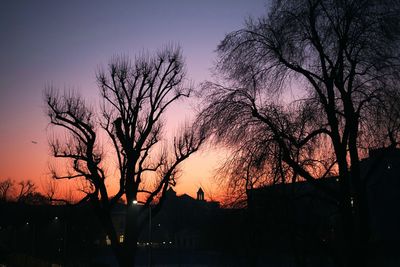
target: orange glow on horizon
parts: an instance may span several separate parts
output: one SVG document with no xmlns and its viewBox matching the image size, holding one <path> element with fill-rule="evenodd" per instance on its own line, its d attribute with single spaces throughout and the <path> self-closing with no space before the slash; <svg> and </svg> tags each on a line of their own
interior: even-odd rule
<svg viewBox="0 0 400 267">
<path fill-rule="evenodd" d="M 187 67 L 187 81 L 197 88 L 199 83 L 211 78 L 210 71 L 215 57 L 214 50 L 226 33 L 242 27 L 245 16 L 265 13 L 265 0 L 259 0 L 250 2 L 240 1 L 227 8 L 227 4 L 222 2 L 208 3 L 194 2 L 190 4 L 174 3 L 163 1 L 156 3 L 145 1 L 138 3 L 128 2 L 123 5 L 111 5 L 102 2 L 95 6 L 89 3 L 55 3 L 48 1 L 46 5 L 40 5 L 26 0 L 23 4 L 10 1 L 2 7 L 2 17 L 4 22 L 0 26 L 3 39 L 0 66 L 2 77 L 0 81 L 0 180 L 11 179 L 16 181 L 33 180 L 40 191 L 49 176 L 49 165 L 52 161 L 48 145 L 49 129 L 43 101 L 43 89 L 49 84 L 62 90 L 71 88 L 79 92 L 85 99 L 96 107 L 99 101 L 95 73 L 101 67 L 106 67 L 110 59 L 115 55 L 125 55 L 134 60 L 136 54 L 148 51 L 152 53 L 167 43 L 180 44 Z M 185 193 L 195 198 L 198 187 L 202 186 L 208 199 L 209 195 L 218 195 L 222 190 L 213 181 L 213 171 L 218 163 L 218 152 L 207 149 L 193 156 L 182 165 L 182 174 L 175 189 L 179 195 Z M 193 119 L 194 113 L 190 100 L 186 102 L 180 102 L 166 114 L 167 136 L 171 135 L 187 120 Z M 107 182 L 112 192 L 117 191 L 114 187 L 115 179 L 110 175 Z M 59 181 L 61 191 L 69 190 L 62 185 L 70 182 Z"/>
</svg>

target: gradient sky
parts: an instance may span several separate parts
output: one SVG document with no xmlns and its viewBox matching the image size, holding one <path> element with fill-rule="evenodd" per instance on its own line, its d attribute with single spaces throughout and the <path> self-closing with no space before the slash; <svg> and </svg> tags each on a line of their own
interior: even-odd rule
<svg viewBox="0 0 400 267">
<path fill-rule="evenodd" d="M 47 138 L 50 132 L 42 98 L 42 92 L 46 85 L 52 85 L 61 89 L 72 88 L 78 91 L 87 99 L 97 100 L 98 92 L 95 81 L 95 72 L 101 66 L 105 66 L 113 55 L 127 55 L 133 58 L 135 54 L 144 50 L 154 51 L 168 43 L 176 43 L 182 46 L 188 69 L 188 76 L 196 84 L 210 78 L 210 71 L 215 55 L 214 50 L 225 34 L 242 27 L 246 17 L 252 16 L 256 17 L 266 12 L 267 0 L 182 0 L 80 1 L 27 1 L 3 1 L 0 12 L 0 179 L 11 178 L 16 180 L 31 179 L 40 184 L 40 180 L 48 175 L 49 153 Z M 180 185 L 176 188 L 179 194 L 187 193 L 193 196 L 200 185 L 215 193 L 217 189 L 210 181 L 219 156 L 213 149 L 207 148 L 185 163 Z M 190 104 L 179 104 L 168 113 L 168 129 L 173 132 L 181 122 L 193 116 L 193 112 Z"/>
</svg>

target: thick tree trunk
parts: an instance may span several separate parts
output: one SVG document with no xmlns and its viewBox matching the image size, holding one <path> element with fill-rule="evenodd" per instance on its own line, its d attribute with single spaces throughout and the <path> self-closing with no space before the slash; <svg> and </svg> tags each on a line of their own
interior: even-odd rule
<svg viewBox="0 0 400 267">
<path fill-rule="evenodd" d="M 127 205 L 126 210 L 125 228 L 124 241 L 122 249 L 123 265 L 120 267 L 134 267 L 136 258 L 137 248 L 137 244 L 139 236 L 138 221 L 139 207 L 135 205 Z"/>
<path fill-rule="evenodd" d="M 340 210 L 342 217 L 343 236 L 342 245 L 344 260 L 344 266 L 359 266 L 361 267 L 366 265 L 367 245 L 369 233 L 369 224 L 366 188 L 361 179 L 359 161 L 356 145 L 352 145 L 349 141 L 351 167 L 351 171 L 348 170 L 347 163 L 344 157 L 342 160 L 338 160 L 339 164 L 340 183 L 341 193 Z"/>
<path fill-rule="evenodd" d="M 367 253 L 369 234 L 369 221 L 368 202 L 365 181 L 362 180 L 360 170 L 360 166 L 358 152 L 356 144 L 357 144 L 357 138 L 358 134 L 357 127 L 351 131 L 350 137 L 349 148 L 351 163 L 351 178 L 353 193 L 354 199 L 353 197 L 354 223 L 355 227 L 354 250 L 352 262 L 352 266 L 365 266 L 367 262 Z"/>
<path fill-rule="evenodd" d="M 122 247 L 119 241 L 114 225 L 112 221 L 111 214 L 107 211 L 101 210 L 97 210 L 97 214 L 102 225 L 104 230 L 111 242 L 111 247 L 115 257 L 120 267 L 124 267 L 124 259 L 122 251 Z"/>
<path fill-rule="evenodd" d="M 338 136 L 334 141 L 333 139 L 334 144 L 335 152 L 338 164 L 339 172 L 339 184 L 340 188 L 339 205 L 339 210 L 341 215 L 341 219 L 342 235 L 339 239 L 341 244 L 339 250 L 342 257 L 341 261 L 343 266 L 350 266 L 350 259 L 352 258 L 354 239 L 354 221 L 352 208 L 351 185 L 351 179 L 347 161 L 347 153 L 340 140 Z"/>
</svg>

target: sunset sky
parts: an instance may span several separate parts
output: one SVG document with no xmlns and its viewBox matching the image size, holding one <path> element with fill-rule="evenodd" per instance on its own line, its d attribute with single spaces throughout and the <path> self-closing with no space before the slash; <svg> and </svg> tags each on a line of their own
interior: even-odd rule
<svg viewBox="0 0 400 267">
<path fill-rule="evenodd" d="M 180 0 L 86 1 L 30 1 L 3 1 L 0 12 L 0 179 L 10 178 L 15 180 L 32 179 L 40 186 L 41 180 L 48 176 L 48 166 L 50 159 L 47 139 L 50 133 L 42 97 L 43 89 L 49 85 L 62 89 L 75 89 L 94 104 L 98 104 L 98 91 L 95 80 L 95 73 L 98 68 L 107 64 L 113 55 L 124 55 L 133 58 L 135 54 L 145 51 L 153 52 L 167 43 L 179 44 L 182 48 L 187 63 L 188 77 L 197 85 L 206 79 L 211 80 L 210 70 L 216 55 L 214 51 L 226 33 L 241 28 L 246 17 L 252 16 L 257 17 L 266 11 L 268 1 L 262 0 Z M 185 163 L 180 183 L 176 189 L 180 194 L 187 193 L 193 196 L 200 185 L 216 194 L 215 184 L 210 182 L 219 157 L 212 148 L 207 147 Z M 168 115 L 168 131 L 173 133 L 184 121 L 194 117 L 191 101 L 175 105 Z"/>
</svg>

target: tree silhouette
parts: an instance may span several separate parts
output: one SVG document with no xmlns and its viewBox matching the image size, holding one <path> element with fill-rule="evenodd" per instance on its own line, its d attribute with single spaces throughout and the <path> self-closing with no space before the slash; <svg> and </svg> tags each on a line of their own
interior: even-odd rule
<svg viewBox="0 0 400 267">
<path fill-rule="evenodd" d="M 37 191 L 36 185 L 30 180 L 23 180 L 17 183 L 13 180 L 9 179 L 4 179 L 6 180 L 0 181 L 0 202 L 15 202 L 32 205 L 43 205 L 51 203 L 51 198 L 46 195 L 46 196 L 41 193 Z"/>
<path fill-rule="evenodd" d="M 194 126 L 185 125 L 178 136 L 174 138 L 172 147 L 163 144 L 164 114 L 171 104 L 189 95 L 192 89 L 186 86 L 184 63 L 179 48 L 167 48 L 153 56 L 144 55 L 136 58 L 134 62 L 121 58 L 113 59 L 106 70 L 98 71 L 97 78 L 102 99 L 101 114 L 97 120 L 94 111 L 87 106 L 81 97 L 70 93 L 60 96 L 53 90 L 46 90 L 45 97 L 51 124 L 62 128 L 68 132 L 69 139 L 54 138 L 50 144 L 54 157 L 68 159 L 71 165 L 70 171 L 64 176 L 54 172 L 54 177 L 58 179 L 76 179 L 83 178 L 87 182 L 85 191 L 86 195 L 81 201 L 91 201 L 110 240 L 120 266 L 134 266 L 137 243 L 140 231 L 146 223 L 147 210 L 152 207 L 152 213 L 156 214 L 161 207 L 168 187 L 175 185 L 179 164 L 197 150 L 204 139 L 204 135 Z M 114 149 L 113 158 L 117 164 L 118 192 L 111 196 L 105 183 L 107 176 L 104 170 L 104 155 L 99 144 L 98 130 L 104 130 Z M 123 243 L 119 242 L 110 214 L 112 208 L 121 198 L 125 199 L 126 222 Z M 136 207 L 136 203 L 142 204 Z"/>
<path fill-rule="evenodd" d="M 218 47 L 219 57 L 216 69 L 228 83 L 224 86 L 205 82 L 206 106 L 199 118 L 216 140 L 235 147 L 255 145 L 251 138 L 254 130 L 264 131 L 264 137 L 255 140 L 271 148 L 257 158 L 267 162 L 270 157 L 268 151 L 279 151 L 280 160 L 291 169 L 291 173 L 299 176 L 325 191 L 327 195 L 338 202 L 341 213 L 345 239 L 342 245 L 346 266 L 365 266 L 364 257 L 368 233 L 368 212 L 365 186 L 360 176 L 359 149 L 362 133 L 360 129 L 373 119 L 368 110 L 373 104 L 388 110 L 393 110 L 383 96 L 390 91 L 397 91 L 392 82 L 398 78 L 399 42 L 399 3 L 394 1 L 356 1 L 307 0 L 301 1 L 273 1 L 270 12 L 257 20 L 248 20 L 245 28 L 228 34 Z M 339 175 L 340 195 L 318 184 L 314 180 L 337 170 Z M 291 102 L 288 91 L 292 86 L 297 88 L 295 100 Z"/>
<path fill-rule="evenodd" d="M 19 189 L 17 189 L 16 201 L 19 202 L 23 202 L 28 198 L 33 197 L 31 196 L 37 195 L 35 191 L 36 191 L 36 185 L 30 180 L 26 180 L 28 181 L 22 181 L 18 183 Z"/>
<path fill-rule="evenodd" d="M 362 129 L 366 133 L 363 137 L 362 143 L 366 143 L 373 147 L 381 147 L 388 146 L 395 147 L 400 144 L 400 92 L 394 85 L 392 90 L 387 90 L 378 98 L 374 99 L 368 108 L 367 115 L 369 119 Z"/>
<path fill-rule="evenodd" d="M 2 202 L 9 201 L 11 197 L 12 191 L 13 191 L 14 181 L 13 181 L 9 178 L 2 181 L 0 181 L 0 201 Z"/>
</svg>

